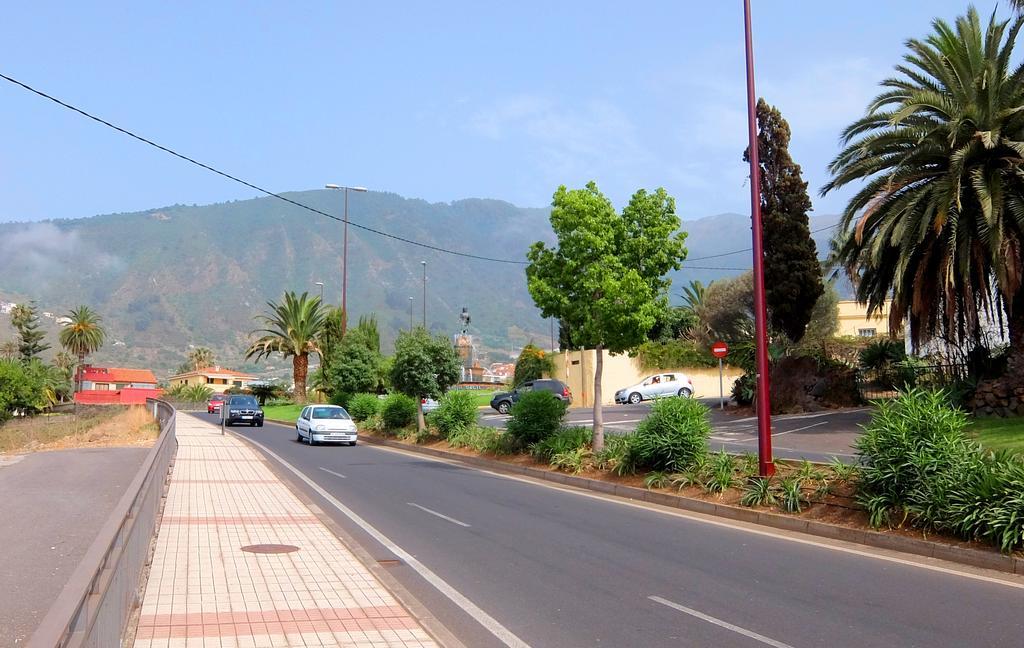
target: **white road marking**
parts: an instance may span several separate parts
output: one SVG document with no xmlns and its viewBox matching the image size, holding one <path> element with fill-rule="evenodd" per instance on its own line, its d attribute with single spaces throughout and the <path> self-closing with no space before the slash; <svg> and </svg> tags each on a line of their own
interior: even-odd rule
<svg viewBox="0 0 1024 648">
<path fill-rule="evenodd" d="M 412 502 L 407 502 L 407 504 L 411 506 L 450 522 L 463 527 L 469 528 L 471 525 L 460 521 L 445 515 L 433 510 Z"/>
<path fill-rule="evenodd" d="M 319 469 L 323 471 L 341 478 L 346 478 L 346 476 L 337 472 L 328 469 L 323 467 L 319 467 Z"/>
<path fill-rule="evenodd" d="M 793 648 L 792 646 L 772 639 L 765 636 L 724 621 L 657 596 L 651 595 L 648 599 L 707 622 L 740 634 L 775 648 Z"/>
<path fill-rule="evenodd" d="M 781 436 L 787 434 L 801 431 L 819 426 L 824 425 L 828 423 L 827 421 L 823 421 L 798 428 L 772 434 L 773 437 Z"/>
<path fill-rule="evenodd" d="M 839 541 L 842 545 L 810 539 L 814 536 L 798 537 L 742 523 L 727 521 L 707 515 L 692 512 L 672 510 L 658 505 L 641 504 L 624 499 L 609 497 L 572 487 L 520 476 L 511 475 L 472 466 L 456 461 L 426 456 L 420 453 L 379 445 L 374 445 L 382 450 L 456 466 L 501 478 L 516 481 L 613 504 L 631 507 L 663 515 L 681 518 L 692 521 L 790 542 L 917 568 L 1024 590 L 1024 578 L 1016 582 L 969 572 L 886 555 L 856 548 L 854 543 Z M 1020 578 L 1010 574 L 1009 578 Z M 838 453 L 824 453 L 831 456 Z"/>
<path fill-rule="evenodd" d="M 383 534 L 296 468 L 262 444 L 246 437 L 247 441 L 258 447 L 269 456 L 273 458 L 378 542 L 404 562 L 430 584 L 464 611 L 505 645 L 511 648 L 530 648 L 530 646 L 436 574 L 417 559 Z"/>
</svg>

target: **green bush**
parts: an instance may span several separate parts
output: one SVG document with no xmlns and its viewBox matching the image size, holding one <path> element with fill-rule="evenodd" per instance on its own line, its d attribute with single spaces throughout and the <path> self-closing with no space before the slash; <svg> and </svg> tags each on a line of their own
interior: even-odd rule
<svg viewBox="0 0 1024 648">
<path fill-rule="evenodd" d="M 559 429 L 566 412 L 567 404 L 547 391 L 533 391 L 525 393 L 513 406 L 510 412 L 511 417 L 507 425 L 507 432 L 523 447 L 539 442 L 555 434 Z"/>
<path fill-rule="evenodd" d="M 41 408 L 45 400 L 44 385 L 40 377 L 27 370 L 21 362 L 10 360 L 0 360 L 0 423 L 8 419 L 16 412 L 32 413 Z"/>
<path fill-rule="evenodd" d="M 361 393 L 353 396 L 349 401 L 349 405 L 347 409 L 354 420 L 358 422 L 362 422 L 368 420 L 380 411 L 382 401 L 375 394 L 369 393 Z"/>
<path fill-rule="evenodd" d="M 478 409 L 475 395 L 469 391 L 459 390 L 450 390 L 440 399 L 438 408 L 430 414 L 430 422 L 436 427 L 442 438 L 448 438 L 452 432 L 475 425 L 477 421 Z"/>
<path fill-rule="evenodd" d="M 389 431 L 399 430 L 415 423 L 417 415 L 417 404 L 414 399 L 403 394 L 396 393 L 388 396 L 381 405 L 380 414 L 384 428 Z"/>
<path fill-rule="evenodd" d="M 987 453 L 965 435 L 966 414 L 950 406 L 946 392 L 911 389 L 890 402 L 882 402 L 865 431 L 855 444 L 862 464 L 858 485 L 858 500 L 866 507 L 872 525 L 909 523 L 918 527 L 953 533 L 968 539 L 986 539 L 1007 552 L 1024 545 L 1024 462 L 1009 455 Z"/>
<path fill-rule="evenodd" d="M 681 472 L 705 458 L 707 453 L 707 442 L 711 431 L 708 408 L 699 401 L 682 398 L 656 399 L 649 415 L 639 423 L 629 443 L 627 457 L 622 461 L 634 470 L 658 470 L 672 472 Z"/>
<path fill-rule="evenodd" d="M 591 442 L 592 434 L 590 429 L 583 427 L 563 427 L 554 434 L 541 441 L 532 444 L 529 448 L 532 455 L 539 460 L 550 462 L 555 455 L 577 450 L 585 447 Z"/>
<path fill-rule="evenodd" d="M 678 339 L 670 341 L 660 342 L 648 341 L 640 345 L 631 355 L 638 357 L 641 367 L 646 370 L 671 369 L 686 367 L 717 367 L 717 360 L 709 352 L 699 349 L 694 341 L 686 339 Z"/>
<path fill-rule="evenodd" d="M 744 406 L 749 405 L 754 401 L 756 389 L 756 378 L 753 372 L 747 372 L 740 376 L 733 384 L 731 391 L 732 398 L 739 405 Z"/>
<path fill-rule="evenodd" d="M 513 454 L 516 450 L 514 438 L 498 429 L 479 426 L 475 424 L 453 430 L 448 439 L 448 445 L 455 448 L 466 447 L 481 453 L 491 453 L 499 455 Z"/>
</svg>

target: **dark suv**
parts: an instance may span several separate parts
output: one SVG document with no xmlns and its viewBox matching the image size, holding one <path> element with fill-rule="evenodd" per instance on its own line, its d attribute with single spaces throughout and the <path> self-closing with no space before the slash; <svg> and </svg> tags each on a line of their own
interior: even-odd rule
<svg viewBox="0 0 1024 648">
<path fill-rule="evenodd" d="M 226 427 L 239 423 L 247 423 L 251 426 L 257 426 L 262 427 L 264 423 L 264 414 L 255 397 L 246 395 L 231 395 L 221 407 Z"/>
<path fill-rule="evenodd" d="M 518 401 L 522 394 L 531 391 L 545 391 L 550 392 L 559 399 L 571 404 L 572 400 L 572 395 L 569 389 L 562 381 L 554 379 L 539 379 L 526 382 L 509 392 L 500 392 L 495 394 L 490 403 L 492 408 L 503 414 L 507 414 L 514 403 Z"/>
</svg>

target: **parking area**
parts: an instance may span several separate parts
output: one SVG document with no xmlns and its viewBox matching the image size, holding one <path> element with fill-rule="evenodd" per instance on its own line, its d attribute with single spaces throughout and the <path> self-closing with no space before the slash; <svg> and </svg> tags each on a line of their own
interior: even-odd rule
<svg viewBox="0 0 1024 648">
<path fill-rule="evenodd" d="M 847 463 L 856 459 L 852 445 L 870 418 L 871 407 L 864 407 L 802 414 L 772 416 L 773 449 L 775 457 L 816 461 L 830 461 L 834 456 Z M 736 453 L 757 452 L 757 420 L 748 410 L 738 411 L 734 408 L 723 411 L 717 408 L 717 399 L 706 401 L 711 410 L 712 433 L 709 446 L 714 452 L 722 449 Z M 622 434 L 632 432 L 636 426 L 650 412 L 651 402 L 644 402 L 636 405 L 605 406 L 602 417 L 608 434 Z M 570 409 L 565 422 L 570 425 L 591 426 L 593 422 L 592 409 Z M 488 409 L 482 410 L 481 425 L 503 428 L 509 417 Z"/>
</svg>

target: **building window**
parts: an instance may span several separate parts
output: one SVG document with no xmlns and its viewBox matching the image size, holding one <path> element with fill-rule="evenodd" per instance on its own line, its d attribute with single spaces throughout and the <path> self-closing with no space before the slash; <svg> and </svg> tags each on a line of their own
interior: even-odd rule
<svg viewBox="0 0 1024 648">
<path fill-rule="evenodd" d="M 877 330 L 874 328 L 858 328 L 858 337 L 862 337 L 866 338 L 875 337 L 877 334 Z"/>
<path fill-rule="evenodd" d="M 206 377 L 206 383 L 209 384 L 214 384 L 214 379 L 210 377 Z"/>
<path fill-rule="evenodd" d="M 241 388 L 242 386 L 242 382 L 240 381 L 233 381 L 233 386 L 237 388 Z"/>
</svg>

